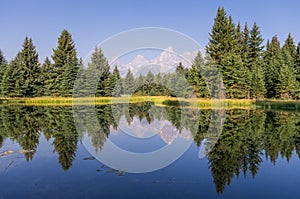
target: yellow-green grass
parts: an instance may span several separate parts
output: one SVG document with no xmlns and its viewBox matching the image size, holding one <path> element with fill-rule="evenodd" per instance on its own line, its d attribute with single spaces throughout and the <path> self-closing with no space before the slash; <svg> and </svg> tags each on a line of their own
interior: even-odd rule
<svg viewBox="0 0 300 199">
<path fill-rule="evenodd" d="M 120 97 L 94 97 L 96 98 L 90 97 L 81 98 L 63 97 L 47 97 L 25 98 L 0 98 L 0 103 L 3 105 L 17 105 L 40 106 L 61 106 L 84 105 L 96 105 L 118 103 L 131 103 L 144 102 L 149 101 L 147 102 L 152 102 L 156 105 L 161 106 L 166 106 L 162 103 L 165 101 L 173 101 L 188 102 L 189 105 L 186 107 L 207 108 L 225 107 L 230 108 L 234 107 L 241 108 L 241 107 L 248 108 L 252 108 L 254 104 L 254 100 L 236 99 L 228 99 L 224 100 L 216 99 L 209 99 L 195 98 L 189 99 L 172 97 L 160 96 L 124 96 Z"/>
</svg>

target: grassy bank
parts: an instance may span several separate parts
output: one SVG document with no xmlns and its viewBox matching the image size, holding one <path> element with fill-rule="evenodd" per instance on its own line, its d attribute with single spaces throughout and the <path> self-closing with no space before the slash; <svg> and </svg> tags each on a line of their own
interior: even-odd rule
<svg viewBox="0 0 300 199">
<path fill-rule="evenodd" d="M 300 110 L 300 101 L 290 100 L 260 100 L 255 102 L 256 107 L 262 109 L 276 109 L 281 110 L 279 109 L 286 110 Z"/>
<path fill-rule="evenodd" d="M 154 103 L 159 106 L 177 106 L 182 105 L 190 107 L 210 108 L 213 107 L 244 107 L 253 108 L 254 100 L 234 99 L 219 100 L 203 99 L 190 99 L 170 97 L 160 96 L 124 96 L 115 98 L 109 97 L 84 98 L 60 97 L 50 97 L 28 98 L 0 98 L 1 105 L 17 105 L 40 106 L 65 106 L 80 105 L 84 105 L 97 104 L 95 105 L 118 103 L 132 103 L 149 101 Z"/>
<path fill-rule="evenodd" d="M 283 109 L 300 110 L 300 101 L 284 100 L 263 100 L 255 101 L 257 100 L 239 99 L 227 99 L 223 100 L 213 99 L 204 99 L 194 98 L 190 99 L 180 98 L 161 96 L 123 96 L 121 97 L 106 97 L 84 98 L 60 97 L 49 97 L 27 98 L 0 98 L 0 105 L 4 106 L 9 105 L 16 105 L 39 106 L 61 106 L 84 105 L 97 105 L 117 103 L 132 103 L 143 102 L 148 101 L 153 103 L 158 106 L 181 106 L 197 108 L 216 108 L 220 107 L 233 108 L 244 108 L 249 109 L 249 108 L 272 109 Z"/>
</svg>

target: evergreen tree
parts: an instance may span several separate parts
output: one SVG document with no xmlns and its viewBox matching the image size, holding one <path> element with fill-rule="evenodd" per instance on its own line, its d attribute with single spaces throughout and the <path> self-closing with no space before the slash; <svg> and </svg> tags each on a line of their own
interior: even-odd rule
<svg viewBox="0 0 300 199">
<path fill-rule="evenodd" d="M 53 74 L 55 69 L 53 65 L 48 57 L 47 56 L 42 66 L 41 70 L 42 76 L 43 88 L 41 92 L 42 92 L 44 96 L 50 96 L 52 91 L 55 79 L 54 80 Z"/>
<path fill-rule="evenodd" d="M 63 96 L 68 97 L 72 96 L 74 83 L 75 83 L 75 79 L 76 79 L 79 68 L 79 66 L 78 65 L 74 65 L 73 61 L 72 63 L 67 57 L 68 61 L 66 62 L 66 66 L 64 66 L 64 71 L 62 74 L 62 80 L 60 86 L 60 95 Z"/>
<path fill-rule="evenodd" d="M 193 90 L 198 98 L 199 97 L 205 98 L 209 97 L 208 89 L 204 78 L 202 77 L 201 73 L 204 74 L 204 60 L 200 51 L 197 54 L 197 55 L 194 60 L 193 64 L 189 71 L 188 77 L 188 81 L 193 88 Z"/>
<path fill-rule="evenodd" d="M 263 67 L 262 55 L 262 51 L 264 47 L 265 46 L 262 46 L 263 39 L 260 32 L 259 28 L 255 22 L 251 31 L 250 30 L 250 35 L 246 63 L 245 64 L 248 68 L 250 70 L 251 76 L 249 83 L 249 84 L 251 88 L 251 96 L 255 98 L 263 98 L 265 94 L 266 89 L 265 88 L 263 73 L 262 67 Z"/>
<path fill-rule="evenodd" d="M 295 58 L 294 64 L 294 68 L 297 82 L 298 82 L 299 85 L 300 81 L 300 41 L 297 46 Z"/>
<path fill-rule="evenodd" d="M 152 72 L 150 71 L 149 71 L 146 76 L 144 82 L 144 88 L 143 90 L 145 95 L 155 95 L 155 89 L 154 76 Z"/>
<path fill-rule="evenodd" d="M 19 52 L 15 58 L 9 63 L 4 73 L 2 80 L 2 94 L 3 96 L 12 97 L 22 97 L 21 88 L 20 78 L 21 80 L 20 73 L 20 67 L 21 57 L 21 53 Z"/>
<path fill-rule="evenodd" d="M 132 73 L 130 69 L 129 69 L 124 79 L 123 84 L 123 90 L 125 95 L 132 95 L 135 91 L 134 78 Z"/>
<path fill-rule="evenodd" d="M 293 60 L 288 47 L 286 46 L 285 45 L 282 49 L 282 56 L 280 62 L 279 79 L 275 89 L 277 98 L 289 99 L 293 97 L 295 95 L 296 85 L 296 77 L 294 73 Z"/>
<path fill-rule="evenodd" d="M 90 63 L 88 63 L 88 67 L 86 73 L 87 77 L 87 90 L 92 91 L 91 95 L 97 94 L 95 95 L 97 96 L 105 96 L 105 81 L 108 77 L 110 73 L 109 71 L 110 67 L 106 58 L 103 53 L 101 49 L 96 47 L 94 50 L 92 54 Z"/>
<path fill-rule="evenodd" d="M 219 7 L 217 13 L 217 14 L 214 20 L 214 24 L 212 28 L 211 33 L 209 33 L 209 42 L 206 48 L 207 52 L 211 58 L 217 66 L 221 63 L 222 58 L 226 53 L 238 51 L 237 45 L 237 41 L 236 32 L 235 26 L 231 17 L 228 18 L 224 8 Z"/>
<path fill-rule="evenodd" d="M 2 51 L 1 50 L 0 48 L 0 95 L 2 95 L 2 91 L 1 93 L 2 87 L 2 82 L 3 76 L 7 67 L 7 63 L 4 56 Z"/>
<path fill-rule="evenodd" d="M 113 96 L 115 97 L 120 95 L 121 93 L 121 87 L 120 74 L 118 69 L 116 65 L 112 73 L 110 73 L 108 77 L 105 81 L 104 83 L 105 89 L 105 96 Z"/>
<path fill-rule="evenodd" d="M 22 96 L 29 97 L 31 97 L 38 96 L 40 88 L 42 87 L 40 65 L 38 59 L 38 54 L 36 51 L 35 47 L 32 42 L 31 38 L 26 37 L 24 42 L 22 51 L 20 53 L 20 76 L 21 78 L 19 80 L 21 84 L 22 94 Z"/>
<path fill-rule="evenodd" d="M 69 62 L 76 64 L 77 64 L 78 60 L 77 58 L 77 54 L 74 41 L 72 40 L 72 36 L 67 30 L 63 30 L 61 33 L 60 37 L 58 39 L 58 45 L 56 49 L 53 49 L 53 53 L 52 58 L 54 62 L 54 66 L 57 68 L 61 68 L 63 67 Z"/>
<path fill-rule="evenodd" d="M 242 33 L 242 50 L 241 55 L 243 63 L 246 65 L 248 64 L 248 60 L 247 60 L 249 48 L 250 33 L 249 32 L 248 25 L 249 24 L 245 23 L 244 29 Z"/>
<path fill-rule="evenodd" d="M 58 96 L 62 94 L 60 93 L 64 93 L 67 91 L 62 91 L 59 89 L 64 88 L 60 86 L 60 85 L 63 79 L 63 75 L 65 68 L 68 64 L 72 64 L 73 68 L 77 68 L 78 63 L 77 54 L 74 41 L 73 42 L 71 34 L 67 31 L 67 30 L 63 30 L 59 38 L 58 39 L 58 45 L 56 49 L 53 49 L 53 53 L 52 58 L 54 62 L 53 64 L 54 68 L 52 79 L 52 80 L 47 83 L 51 83 L 52 84 L 47 86 L 52 89 L 51 90 L 51 95 Z"/>
<path fill-rule="evenodd" d="M 265 46 L 262 46 L 263 39 L 261 34 L 259 28 L 255 22 L 252 29 L 250 32 L 249 44 L 248 51 L 248 60 L 250 64 L 249 68 L 251 71 L 251 64 L 257 61 L 261 56 L 262 51 L 264 47 Z"/>
<path fill-rule="evenodd" d="M 226 90 L 226 97 L 231 98 L 247 98 L 248 96 L 249 86 L 247 80 L 249 77 L 249 72 L 248 68 L 243 65 L 241 57 L 235 53 L 231 52 L 224 55 L 224 58 L 222 59 L 220 71 L 222 75 L 222 77 Z"/>
<path fill-rule="evenodd" d="M 294 63 L 296 55 L 296 48 L 293 37 L 292 37 L 290 33 L 289 32 L 287 39 L 285 40 L 285 44 L 283 46 L 284 49 L 285 47 L 288 52 L 291 58 L 293 63 Z"/>
<path fill-rule="evenodd" d="M 264 54 L 264 59 L 265 65 L 264 63 L 265 68 L 264 71 L 266 90 L 266 94 L 267 98 L 273 98 L 277 97 L 276 88 L 279 83 L 279 74 L 282 60 L 282 56 L 281 52 L 280 43 L 276 35 L 272 38 L 271 42 L 267 41 L 267 48 Z"/>
<path fill-rule="evenodd" d="M 207 52 L 215 63 L 218 65 L 220 63 L 223 56 L 227 51 L 226 46 L 226 40 L 228 40 L 228 28 L 227 30 L 228 23 L 228 19 L 224 7 L 220 8 L 219 6 L 217 13 L 217 14 L 214 20 L 214 24 L 212 28 L 211 32 L 209 35 L 209 42 L 206 48 Z"/>
</svg>

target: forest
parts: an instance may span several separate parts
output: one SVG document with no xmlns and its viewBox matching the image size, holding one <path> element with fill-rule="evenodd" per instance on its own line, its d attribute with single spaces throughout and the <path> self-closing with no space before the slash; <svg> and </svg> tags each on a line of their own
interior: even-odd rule
<svg viewBox="0 0 300 199">
<path fill-rule="evenodd" d="M 10 62 L 5 59 L 4 53 L 0 50 L 0 98 L 30 97 L 47 97 L 94 96 L 98 97 L 107 96 L 134 95 L 141 96 L 172 96 L 188 98 L 194 96 L 201 98 L 217 98 L 226 94 L 226 98 L 237 99 L 299 99 L 300 95 L 299 85 L 300 81 L 300 42 L 296 45 L 292 35 L 288 34 L 282 46 L 276 35 L 265 42 L 262 36 L 260 28 L 255 22 L 250 28 L 246 22 L 243 26 L 240 22 L 235 23 L 232 16 L 228 16 L 224 8 L 219 7 L 210 33 L 205 55 L 202 55 L 199 51 L 191 66 L 178 65 L 174 73 L 162 74 L 154 74 L 150 71 L 145 75 L 134 76 L 129 69 L 125 77 L 121 77 L 117 66 L 110 66 L 102 50 L 96 47 L 87 66 L 84 66 L 82 59 L 78 58 L 76 48 L 72 36 L 67 30 L 63 30 L 58 38 L 58 43 L 51 56 L 46 58 L 43 63 L 39 62 L 38 52 L 30 37 L 26 37 L 21 49 Z M 215 66 L 222 78 L 222 82 L 214 80 L 216 74 L 211 66 Z M 74 92 L 75 80 L 80 85 Z"/>
</svg>

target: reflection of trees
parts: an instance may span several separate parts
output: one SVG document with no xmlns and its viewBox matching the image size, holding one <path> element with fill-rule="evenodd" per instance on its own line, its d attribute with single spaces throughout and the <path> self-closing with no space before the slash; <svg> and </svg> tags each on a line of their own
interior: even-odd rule
<svg viewBox="0 0 300 199">
<path fill-rule="evenodd" d="M 66 170 L 71 167 L 73 159 L 74 159 L 77 147 L 77 140 L 78 136 L 73 121 L 72 110 L 71 108 L 45 107 L 1 107 L 0 111 L 1 113 L 1 124 L 0 138 L 4 135 L 14 141 L 17 141 L 25 152 L 24 155 L 27 160 L 32 160 L 34 154 L 39 143 L 40 132 L 43 132 L 47 140 L 54 138 L 53 145 L 55 150 L 59 156 L 59 161 L 64 170 Z"/>
<path fill-rule="evenodd" d="M 250 172 L 253 178 L 256 175 L 262 162 L 263 151 L 265 151 L 265 155 L 275 164 L 279 154 L 288 160 L 291 158 L 293 150 L 295 149 L 299 155 L 299 131 L 297 127 L 299 124 L 299 117 L 298 113 L 284 112 L 269 112 L 250 110 L 226 110 L 226 120 L 224 124 L 223 130 L 217 142 L 208 155 L 209 165 L 214 181 L 218 193 L 222 193 L 226 185 L 230 184 L 233 177 L 238 177 L 242 171 L 245 178 L 248 172 Z"/>
<path fill-rule="evenodd" d="M 153 103 L 148 102 L 144 103 L 103 105 L 94 107 L 77 107 L 80 113 L 76 121 L 79 123 L 75 128 L 73 117 L 72 108 L 62 107 L 0 107 L 0 147 L 4 139 L 8 138 L 19 143 L 22 148 L 26 151 L 25 156 L 27 160 L 31 160 L 38 145 L 40 135 L 42 132 L 47 140 L 54 139 L 52 144 L 59 157 L 59 162 L 65 171 L 70 168 L 75 157 L 79 136 L 76 132 L 76 128 L 81 132 L 86 132 L 91 139 L 96 150 L 101 150 L 110 132 L 111 128 L 117 129 L 121 117 L 124 116 L 130 124 L 135 116 L 141 121 L 146 121 L 150 124 L 156 120 L 168 120 L 179 132 L 189 130 L 192 134 L 195 142 L 199 147 L 205 137 L 212 142 L 216 133 L 220 130 L 217 115 L 224 114 L 219 110 L 194 110 L 186 108 L 174 107 L 159 107 L 153 106 Z M 209 165 L 218 193 L 222 193 L 227 184 L 230 184 L 233 177 L 238 177 L 241 173 L 245 176 L 249 173 L 254 177 L 258 173 L 260 165 L 262 161 L 262 152 L 274 165 L 279 156 L 285 157 L 289 161 L 295 149 L 300 158 L 300 120 L 299 113 L 291 112 L 281 112 L 250 110 L 226 110 L 226 121 L 220 121 L 224 124 L 219 140 L 215 139 L 208 154 Z"/>
</svg>

